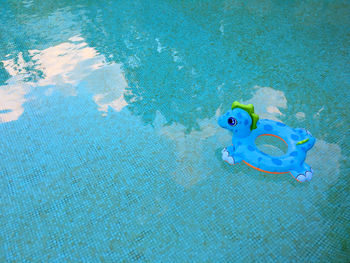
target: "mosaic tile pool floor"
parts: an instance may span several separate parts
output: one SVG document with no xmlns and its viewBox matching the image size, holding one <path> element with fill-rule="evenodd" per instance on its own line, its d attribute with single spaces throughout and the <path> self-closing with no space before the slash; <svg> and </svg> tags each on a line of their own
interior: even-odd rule
<svg viewBox="0 0 350 263">
<path fill-rule="evenodd" d="M 0 262 L 350 262 L 350 193 L 349 96 L 350 84 L 349 51 L 350 5 L 348 1 L 284 1 L 262 0 L 235 1 L 227 0 L 199 1 L 94 1 L 82 0 L 72 1 L 4 0 L 0 8 Z M 298 183 L 289 175 L 264 174 L 243 164 L 232 167 L 221 161 L 221 149 L 230 144 L 231 135 L 217 125 L 217 118 L 236 100 L 245 103 L 253 103 L 260 117 L 281 121 L 292 127 L 305 127 L 311 132 L 318 140 L 306 159 L 316 173 L 310 183 Z"/>
</svg>

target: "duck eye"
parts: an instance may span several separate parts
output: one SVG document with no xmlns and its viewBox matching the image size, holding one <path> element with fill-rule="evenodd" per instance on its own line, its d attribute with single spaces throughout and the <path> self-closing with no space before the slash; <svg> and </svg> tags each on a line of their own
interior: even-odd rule
<svg viewBox="0 0 350 263">
<path fill-rule="evenodd" d="M 237 125 L 237 120 L 235 118 L 231 117 L 228 119 L 228 124 L 232 126 L 233 126 Z"/>
</svg>

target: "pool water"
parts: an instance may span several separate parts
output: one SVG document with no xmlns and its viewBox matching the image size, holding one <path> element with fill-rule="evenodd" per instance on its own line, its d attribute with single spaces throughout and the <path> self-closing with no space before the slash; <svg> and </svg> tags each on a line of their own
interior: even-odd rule
<svg viewBox="0 0 350 263">
<path fill-rule="evenodd" d="M 68 1 L 4 0 L 0 9 L 0 262 L 350 262 L 350 181 L 349 98 L 350 82 L 349 51 L 350 5 L 349 1 L 296 1 L 250 0 L 174 1 L 170 0 L 136 1 Z M 314 169 L 314 176 L 310 183 L 298 183 L 289 175 L 264 174 L 243 164 L 230 166 L 221 160 L 221 149 L 231 144 L 231 135 L 217 125 L 217 118 L 236 100 L 244 104 L 253 103 L 259 117 L 282 121 L 292 127 L 306 127 L 318 140 L 305 161 Z"/>
</svg>

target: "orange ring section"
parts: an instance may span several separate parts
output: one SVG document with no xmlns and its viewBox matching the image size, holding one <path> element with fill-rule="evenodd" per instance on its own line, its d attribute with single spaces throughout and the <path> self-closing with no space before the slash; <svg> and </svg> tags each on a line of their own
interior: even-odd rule
<svg viewBox="0 0 350 263">
<path fill-rule="evenodd" d="M 301 183 L 301 181 L 300 181 L 291 174 L 293 173 L 290 173 L 293 178 L 298 182 Z"/>
<path fill-rule="evenodd" d="M 294 180 L 295 179 L 297 182 L 302 183 L 291 174 L 293 173 L 287 172 L 271 172 L 263 170 L 259 168 L 255 167 L 243 160 L 244 163 L 253 168 L 259 171 L 272 174 L 281 174 L 290 173 Z M 233 164 L 231 164 L 226 161 L 224 161 L 230 165 L 234 166 L 235 164 L 236 166 L 236 163 L 232 165 Z"/>
<path fill-rule="evenodd" d="M 272 172 L 263 170 L 254 166 L 243 160 L 242 160 L 244 163 L 252 168 L 253 168 L 261 172 L 273 174 L 283 174 L 290 173 L 293 178 L 298 182 L 301 183 L 298 179 L 293 176 L 292 173 L 288 172 Z M 288 146 L 287 142 L 282 138 L 276 135 L 272 134 L 261 134 L 263 135 L 259 135 L 258 137 L 263 136 L 272 136 L 277 138 L 283 141 Z M 226 161 L 224 161 L 230 165 L 231 165 L 233 164 L 231 164 Z M 234 164 L 233 165 L 234 165 L 238 164 L 236 163 Z"/>
<path fill-rule="evenodd" d="M 233 166 L 237 164 L 238 163 L 232 164 L 231 165 L 228 161 L 224 160 L 224 162 L 226 162 L 228 164 Z"/>
<path fill-rule="evenodd" d="M 259 171 L 272 174 L 281 174 L 290 173 L 288 172 L 272 172 L 263 170 L 252 165 L 243 160 L 244 163 L 253 168 Z"/>
<path fill-rule="evenodd" d="M 272 134 L 262 134 L 257 137 L 264 136 L 272 136 L 277 138 L 281 140 L 288 146 L 287 142 L 282 138 L 276 135 Z"/>
<path fill-rule="evenodd" d="M 253 166 L 245 161 L 243 160 L 244 163 L 253 168 L 259 171 L 272 174 L 281 174 L 290 173 L 293 178 L 298 182 L 301 183 L 298 179 L 293 176 L 292 173 L 288 172 L 271 172 L 263 170 L 254 166 Z"/>
</svg>

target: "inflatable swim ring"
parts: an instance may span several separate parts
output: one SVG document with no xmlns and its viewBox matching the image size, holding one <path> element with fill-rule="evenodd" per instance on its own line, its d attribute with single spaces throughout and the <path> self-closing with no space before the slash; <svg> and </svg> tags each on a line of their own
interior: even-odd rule
<svg viewBox="0 0 350 263">
<path fill-rule="evenodd" d="M 259 116 L 254 113 L 254 107 L 252 104 L 246 105 L 241 104 L 235 100 L 230 110 L 219 118 L 218 123 L 221 127 L 233 132 L 232 145 L 227 147 L 222 150 L 222 156 L 223 160 L 232 165 L 236 164 L 242 161 L 251 167 L 263 172 L 277 174 L 290 173 L 297 181 L 301 182 L 310 181 L 313 175 L 313 171 L 311 167 L 305 163 L 306 154 L 313 146 L 315 142 L 315 138 L 305 129 L 299 128 L 293 129 L 283 123 L 266 119 L 259 120 Z M 255 144 L 256 137 L 267 135 L 276 137 L 285 142 L 288 146 L 287 153 L 281 156 L 270 156 L 259 150 Z"/>
</svg>

